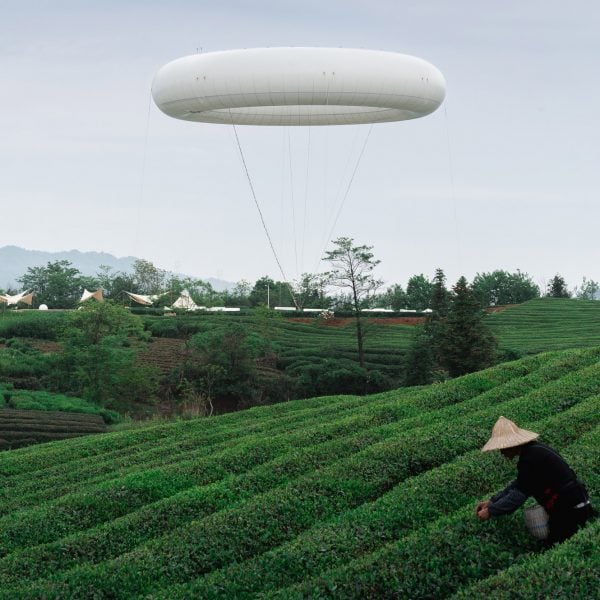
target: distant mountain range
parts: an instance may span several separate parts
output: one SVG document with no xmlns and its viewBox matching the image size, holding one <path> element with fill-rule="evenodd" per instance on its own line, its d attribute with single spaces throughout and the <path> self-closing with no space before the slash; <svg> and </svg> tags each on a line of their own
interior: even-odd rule
<svg viewBox="0 0 600 600">
<path fill-rule="evenodd" d="M 75 250 L 56 252 L 49 252 L 34 250 L 29 250 L 15 246 L 0 247 L 0 288 L 19 288 L 18 280 L 30 267 L 43 266 L 50 262 L 61 260 L 67 260 L 85 276 L 95 276 L 101 264 L 111 267 L 116 271 L 129 272 L 133 271 L 133 264 L 138 258 L 131 256 L 119 258 L 104 252 L 83 252 Z M 233 283 L 214 278 L 201 278 L 211 284 L 216 291 L 233 288 Z"/>
</svg>

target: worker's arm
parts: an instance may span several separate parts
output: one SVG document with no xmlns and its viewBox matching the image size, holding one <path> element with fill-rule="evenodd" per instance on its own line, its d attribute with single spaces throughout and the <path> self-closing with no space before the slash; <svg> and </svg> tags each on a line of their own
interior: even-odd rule
<svg viewBox="0 0 600 600">
<path fill-rule="evenodd" d="M 492 497 L 488 509 L 490 517 L 495 517 L 512 513 L 525 503 L 528 497 L 526 493 L 517 486 L 515 480 L 501 492 Z"/>
<path fill-rule="evenodd" d="M 496 502 L 509 493 L 516 485 L 517 481 L 513 480 L 512 482 L 507 485 L 504 489 L 496 494 L 490 498 L 490 503 Z"/>
</svg>

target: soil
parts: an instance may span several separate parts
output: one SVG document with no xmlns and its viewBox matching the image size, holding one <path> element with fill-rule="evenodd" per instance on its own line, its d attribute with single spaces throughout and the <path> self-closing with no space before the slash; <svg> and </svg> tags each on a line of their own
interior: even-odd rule
<svg viewBox="0 0 600 600">
<path fill-rule="evenodd" d="M 393 317 L 367 318 L 363 317 L 363 321 L 370 324 L 391 325 L 417 325 L 423 323 L 425 319 L 422 317 Z M 320 326 L 335 327 L 342 327 L 350 323 L 354 323 L 355 319 L 352 317 L 346 317 L 344 318 L 335 318 L 319 320 L 318 322 Z M 292 317 L 287 319 L 287 321 L 310 324 L 315 322 L 314 318 L 298 317 Z"/>
</svg>

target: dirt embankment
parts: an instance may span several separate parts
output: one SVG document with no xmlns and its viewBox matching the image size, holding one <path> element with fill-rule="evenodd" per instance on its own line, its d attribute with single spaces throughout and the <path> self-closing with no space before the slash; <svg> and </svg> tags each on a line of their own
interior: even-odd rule
<svg viewBox="0 0 600 600">
<path fill-rule="evenodd" d="M 371 324 L 388 325 L 406 325 L 415 326 L 421 324 L 425 321 L 425 317 L 418 317 L 385 317 L 375 318 L 363 317 L 364 321 Z M 354 317 L 345 317 L 343 318 L 336 317 L 328 319 L 322 319 L 318 321 L 320 325 L 332 327 L 342 327 L 354 321 Z M 290 317 L 285 320 L 292 322 L 310 324 L 315 322 L 315 318 L 307 317 Z M 493 313 L 500 312 L 517 305 L 504 305 L 488 307 L 484 310 L 488 313 Z"/>
<path fill-rule="evenodd" d="M 390 325 L 417 325 L 424 322 L 424 317 L 396 317 L 368 318 L 363 317 L 363 321 L 371 324 Z M 319 320 L 319 325 L 331 327 L 342 327 L 350 323 L 354 323 L 354 317 L 349 317 L 339 318 L 335 318 Z M 292 322 L 303 323 L 309 324 L 314 323 L 315 319 L 307 317 L 291 317 L 285 320 Z"/>
</svg>

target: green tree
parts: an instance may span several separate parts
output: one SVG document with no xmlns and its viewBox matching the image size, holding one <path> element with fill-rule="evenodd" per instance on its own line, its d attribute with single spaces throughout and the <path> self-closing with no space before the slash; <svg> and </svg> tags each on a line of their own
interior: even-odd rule
<svg viewBox="0 0 600 600">
<path fill-rule="evenodd" d="M 294 289 L 294 293 L 298 309 L 307 308 L 327 308 L 329 304 L 325 294 L 325 291 L 327 279 L 323 274 L 303 273 L 299 281 L 295 282 Z"/>
<path fill-rule="evenodd" d="M 271 345 L 265 338 L 238 323 L 216 328 L 195 335 L 189 340 L 190 357 L 184 366 L 184 378 L 193 384 L 195 390 L 209 396 L 211 404 L 215 398 L 234 399 L 237 403 L 253 395 L 257 382 L 257 370 L 256 361 L 270 351 Z"/>
<path fill-rule="evenodd" d="M 381 261 L 375 259 L 372 250 L 372 246 L 355 246 L 353 238 L 341 237 L 334 241 L 334 250 L 326 252 L 325 258 L 333 268 L 328 274 L 328 282 L 333 286 L 349 292 L 355 317 L 358 355 L 360 368 L 364 368 L 364 330 L 360 315 L 361 301 L 379 288 L 383 282 L 374 278 L 373 271 Z"/>
<path fill-rule="evenodd" d="M 408 352 L 405 364 L 405 376 L 404 385 L 409 386 L 422 385 L 426 385 L 433 382 L 433 374 L 436 364 L 432 346 L 433 342 L 431 331 L 423 325 L 419 325 L 416 330 Z"/>
<path fill-rule="evenodd" d="M 245 280 L 240 280 L 235 285 L 233 289 L 226 294 L 225 305 L 230 306 L 245 307 L 250 306 L 249 296 L 252 290 L 252 284 Z"/>
<path fill-rule="evenodd" d="M 540 292 L 539 288 L 533 281 L 529 275 L 518 270 L 516 273 L 511 273 L 501 270 L 496 270 L 490 273 L 477 273 L 473 281 L 472 288 L 480 303 L 483 307 L 512 304 L 518 304 L 540 296 Z"/>
<path fill-rule="evenodd" d="M 422 311 L 430 307 L 433 285 L 423 273 L 418 275 L 414 275 L 408 280 L 406 291 L 406 297 L 407 307 L 414 310 Z"/>
<path fill-rule="evenodd" d="M 483 320 L 485 314 L 481 308 L 480 304 L 464 277 L 461 277 L 453 288 L 453 296 L 449 307 L 442 338 L 440 345 L 441 365 L 446 368 L 450 376 L 454 377 L 485 368 L 493 363 L 497 346 L 496 340 Z"/>
<path fill-rule="evenodd" d="M 272 305 L 271 298 L 271 294 L 274 294 L 275 290 L 275 281 L 268 276 L 263 276 L 256 281 L 249 295 L 249 302 L 251 307 L 255 307 L 261 305 L 265 306 Z"/>
<path fill-rule="evenodd" d="M 600 290 L 600 285 L 598 282 L 591 279 L 589 280 L 584 276 L 582 283 L 576 290 L 576 296 L 578 299 L 589 300 L 594 300 L 598 299 L 598 293 Z"/>
<path fill-rule="evenodd" d="M 451 295 L 446 287 L 446 279 L 443 270 L 438 268 L 432 282 L 430 305 L 432 311 L 427 317 L 424 324 L 417 329 L 407 356 L 405 385 L 422 385 L 431 383 L 436 379 L 434 375 L 442 361 L 442 344 L 446 334 L 446 325 L 451 299 Z"/>
<path fill-rule="evenodd" d="M 407 306 L 407 296 L 404 290 L 400 284 L 395 284 L 387 288 L 387 289 L 384 293 L 378 296 L 377 301 L 380 306 L 390 308 L 396 311 L 400 311 Z"/>
<path fill-rule="evenodd" d="M 146 339 L 141 320 L 126 309 L 108 301 L 101 303 L 86 303 L 81 309 L 69 315 L 68 324 L 62 335 L 63 353 L 57 362 L 54 377 L 58 388 L 81 396 L 103 406 L 123 410 L 135 402 L 150 402 L 154 397 L 158 387 L 158 372 L 151 367 L 141 366 L 136 362 L 137 350 L 141 341 Z"/>
<path fill-rule="evenodd" d="M 152 262 L 142 259 L 137 259 L 133 265 L 133 278 L 139 291 L 138 293 L 152 295 L 162 293 L 164 290 L 167 272 L 158 268 Z"/>
<path fill-rule="evenodd" d="M 48 262 L 46 266 L 29 267 L 24 275 L 18 279 L 24 289 L 34 292 L 37 304 L 46 304 L 52 308 L 71 308 L 75 307 L 81 296 L 84 287 L 94 289 L 99 284 L 95 278 L 86 277 L 67 260 Z"/>
<path fill-rule="evenodd" d="M 561 275 L 557 274 L 550 280 L 548 284 L 546 296 L 556 298 L 569 298 L 572 296 L 568 290 L 567 285 L 564 279 Z"/>
<path fill-rule="evenodd" d="M 274 280 L 268 276 L 263 276 L 257 280 L 249 294 L 249 304 L 251 307 L 264 306 L 268 306 L 272 307 L 276 305 L 283 306 L 297 306 L 297 300 L 293 294 L 292 289 L 288 283 Z"/>
<path fill-rule="evenodd" d="M 104 265 L 100 265 L 96 275 L 99 285 L 103 289 L 106 298 L 116 301 L 124 301 L 126 298 L 125 292 L 141 293 L 134 278 L 134 274 L 115 271 L 112 267 Z"/>
</svg>

